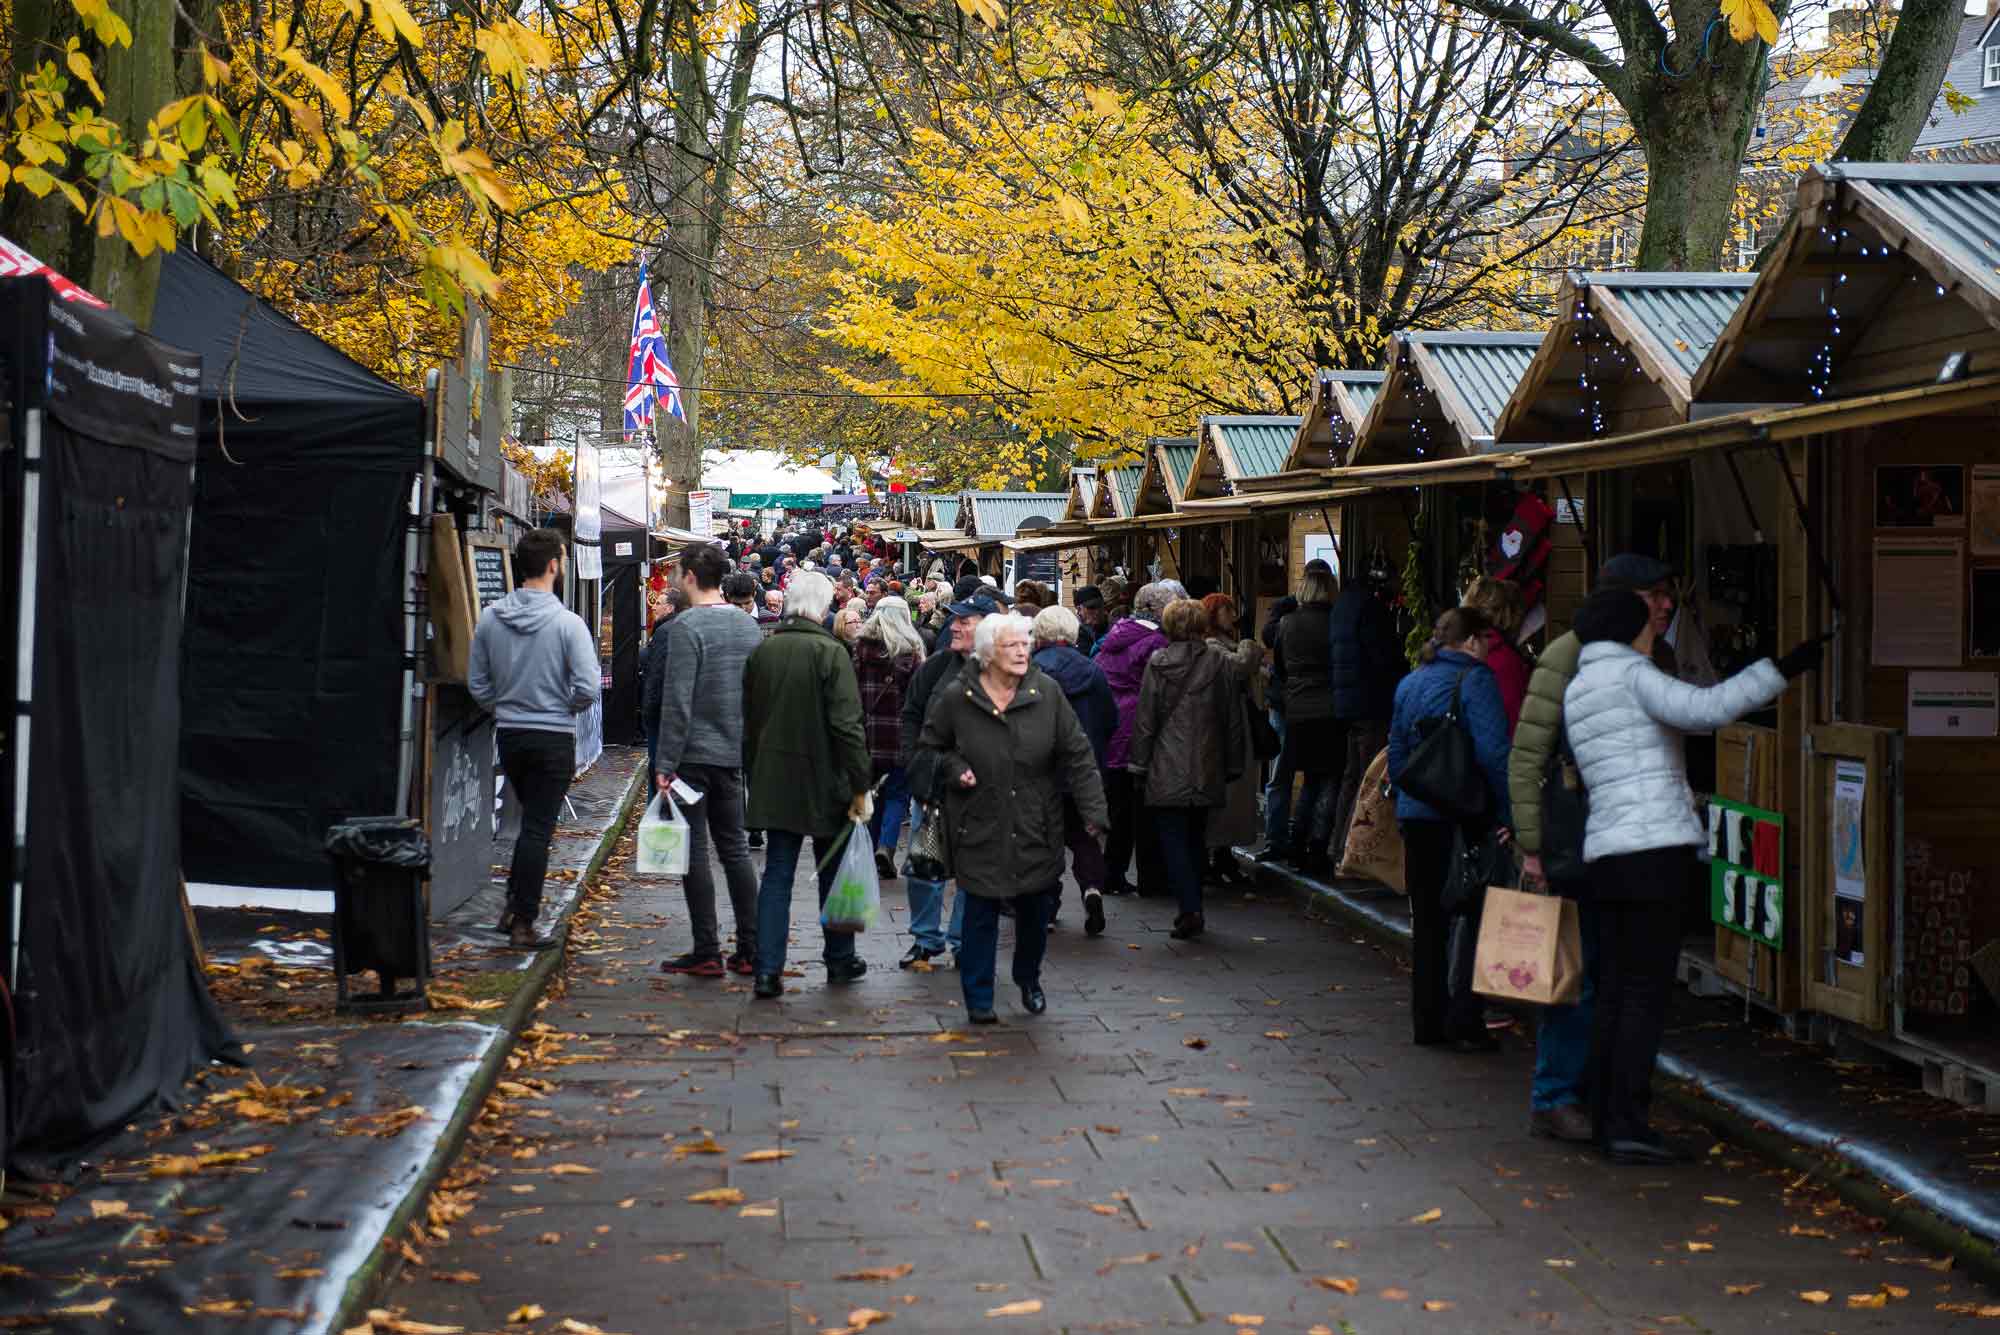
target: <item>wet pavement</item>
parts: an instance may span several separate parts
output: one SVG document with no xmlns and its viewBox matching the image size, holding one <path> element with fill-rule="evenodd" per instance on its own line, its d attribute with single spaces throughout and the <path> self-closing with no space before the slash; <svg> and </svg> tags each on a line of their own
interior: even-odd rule
<svg viewBox="0 0 2000 1335">
<path fill-rule="evenodd" d="M 602 894 L 580 916 L 566 983 L 431 1212 L 434 1227 L 381 1302 L 404 1319 L 481 1331 L 831 1331 L 968 1331 L 1235 1329 L 1270 1331 L 1849 1331 L 1979 1328 L 2000 1298 L 1849 1210 L 1811 1179 L 1672 1123 L 1693 1162 L 1673 1170 L 1625 1168 L 1526 1134 L 1529 1044 L 1509 1034 L 1499 1055 L 1462 1055 L 1408 1044 L 1407 976 L 1389 954 L 1283 900 L 1216 896 L 1203 941 L 1173 942 L 1165 901 L 1112 900 L 1107 935 L 1086 940 L 1074 899 L 1050 947 L 1047 1015 L 1028 1017 L 1003 980 L 998 1027 L 969 1030 L 954 972 L 901 973 L 902 882 L 887 888 L 888 920 L 860 942 L 871 972 L 854 986 L 827 986 L 805 878 L 795 896 L 793 968 L 783 1001 L 752 1001 L 747 978 L 667 979 L 656 962 L 688 947 L 678 882 L 629 876 L 629 840 Z"/>
</svg>

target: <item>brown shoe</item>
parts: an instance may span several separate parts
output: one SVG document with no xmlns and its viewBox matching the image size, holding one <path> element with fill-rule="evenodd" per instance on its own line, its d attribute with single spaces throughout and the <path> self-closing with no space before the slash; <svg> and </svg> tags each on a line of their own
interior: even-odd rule
<svg viewBox="0 0 2000 1335">
<path fill-rule="evenodd" d="M 1530 1131 L 1534 1136 L 1572 1143 L 1591 1143 L 1594 1139 L 1591 1118 L 1577 1104 L 1565 1104 L 1552 1109 L 1538 1109 L 1531 1112 Z"/>
<path fill-rule="evenodd" d="M 529 919 L 517 917 L 510 923 L 508 944 L 510 948 L 528 950 L 538 950 L 554 945 L 553 937 L 537 935 L 535 922 Z"/>
<path fill-rule="evenodd" d="M 503 935 L 508 934 L 515 920 L 515 916 L 511 908 L 503 907 L 494 928 L 496 932 Z"/>
</svg>

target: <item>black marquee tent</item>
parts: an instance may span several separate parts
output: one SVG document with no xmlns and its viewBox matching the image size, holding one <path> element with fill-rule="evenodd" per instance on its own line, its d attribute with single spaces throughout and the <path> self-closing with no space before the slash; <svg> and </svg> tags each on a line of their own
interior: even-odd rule
<svg viewBox="0 0 2000 1335">
<path fill-rule="evenodd" d="M 190 882 L 285 888 L 331 888 L 322 839 L 327 826 L 345 817 L 397 812 L 405 663 L 405 558 L 410 499 L 426 450 L 423 401 L 364 368 L 186 250 L 166 257 L 151 332 L 201 354 L 201 410 L 186 618 L 181 748 L 186 876 Z"/>
<path fill-rule="evenodd" d="M 0 280 L 0 360 L 6 397 L 4 440 L 0 440 L 0 592 L 9 629 L 0 638 L 0 676 L 17 686 L 4 726 L 0 792 L 25 841 L 5 848 L 4 970 L 15 995 L 19 1035 L 10 1070 L 16 1165 L 51 1172 L 158 1101 L 173 1099 L 193 1069 L 232 1048 L 194 960 L 178 888 L 181 840 L 175 753 L 181 713 L 181 605 L 195 431 L 196 368 L 188 354 L 148 337 L 91 299 L 63 300 L 60 283 L 38 275 Z"/>
</svg>

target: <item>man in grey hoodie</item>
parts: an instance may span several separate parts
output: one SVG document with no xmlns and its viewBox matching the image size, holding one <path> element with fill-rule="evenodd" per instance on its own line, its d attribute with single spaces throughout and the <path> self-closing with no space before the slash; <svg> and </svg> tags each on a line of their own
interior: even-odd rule
<svg viewBox="0 0 2000 1335">
<path fill-rule="evenodd" d="M 750 855 L 745 825 L 743 680 L 746 660 L 765 640 L 755 621 L 725 600 L 722 589 L 728 564 L 719 547 L 703 543 L 690 545 L 680 556 L 681 584 L 689 604 L 663 628 L 667 638 L 654 652 L 668 655 L 657 719 L 656 784 L 663 795 L 676 775 L 704 796 L 681 811 L 689 825 L 689 867 L 683 883 L 692 934 L 692 951 L 662 962 L 665 973 L 721 978 L 727 971 L 750 976 L 756 955 L 758 876 Z M 735 949 L 726 962 L 721 951 L 714 879 L 709 857 L 711 844 L 724 872 L 736 928 Z"/>
<path fill-rule="evenodd" d="M 550 943 L 536 931 L 551 842 L 560 808 L 575 769 L 575 717 L 599 698 L 601 675 L 594 642 L 582 619 L 564 607 L 553 591 L 562 572 L 564 543 L 559 532 L 537 528 L 523 537 L 515 549 L 518 590 L 482 613 L 471 648 L 468 686 L 476 702 L 496 715 L 496 738 L 501 766 L 522 807 L 522 818 L 509 876 L 507 905 L 497 925 L 516 948 L 531 949 Z"/>
</svg>

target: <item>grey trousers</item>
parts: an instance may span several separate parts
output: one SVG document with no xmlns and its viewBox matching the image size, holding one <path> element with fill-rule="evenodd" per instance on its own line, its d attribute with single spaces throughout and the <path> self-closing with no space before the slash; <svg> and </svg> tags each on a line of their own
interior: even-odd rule
<svg viewBox="0 0 2000 1335">
<path fill-rule="evenodd" d="M 735 954 L 755 958 L 758 878 L 749 851 L 745 825 L 745 791 L 741 769 L 683 764 L 677 775 L 705 795 L 702 801 L 682 810 L 689 824 L 689 866 L 683 885 L 693 937 L 692 953 L 703 958 L 722 956 L 714 879 L 710 856 L 711 844 L 724 872 L 736 928 Z"/>
</svg>

